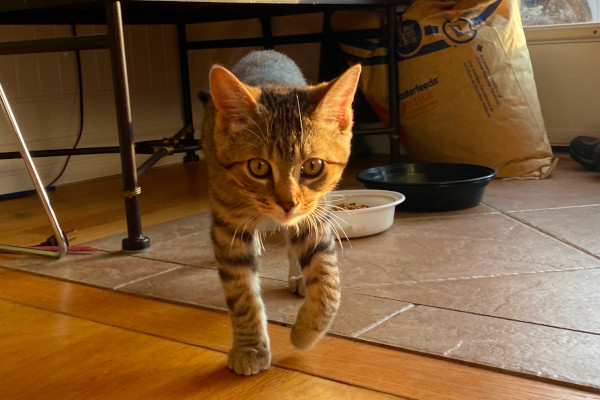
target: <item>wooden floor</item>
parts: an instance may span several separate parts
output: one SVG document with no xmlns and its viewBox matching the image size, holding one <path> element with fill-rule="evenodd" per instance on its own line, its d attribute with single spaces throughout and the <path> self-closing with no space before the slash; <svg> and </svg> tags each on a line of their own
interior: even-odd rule
<svg viewBox="0 0 600 400">
<path fill-rule="evenodd" d="M 331 337 L 324 339 L 314 350 L 304 353 L 293 350 L 289 343 L 289 329 L 278 325 L 269 326 L 272 342 L 273 366 L 269 371 L 251 378 L 238 377 L 225 368 L 227 350 L 231 342 L 229 320 L 226 315 L 191 307 L 181 306 L 37 276 L 0 268 L 0 398 L 13 399 L 272 399 L 368 399 L 391 398 L 428 399 L 600 399 L 598 394 L 498 372 Z M 50 197 L 63 229 L 76 229 L 77 243 L 110 235 L 125 229 L 119 179 L 111 178 L 58 188 Z M 156 224 L 206 210 L 202 164 L 155 169 L 141 179 L 143 219 L 145 225 Z M 0 244 L 35 245 L 51 233 L 36 197 L 0 201 Z M 0 261 L 15 257 L 0 254 Z"/>
</svg>

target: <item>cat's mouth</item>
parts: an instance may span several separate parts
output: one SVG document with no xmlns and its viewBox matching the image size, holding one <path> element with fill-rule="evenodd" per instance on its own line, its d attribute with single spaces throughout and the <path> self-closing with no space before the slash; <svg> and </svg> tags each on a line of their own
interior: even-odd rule
<svg viewBox="0 0 600 400">
<path fill-rule="evenodd" d="M 298 224 L 307 214 L 305 207 L 296 204 L 296 206 L 286 209 L 284 207 L 276 206 L 269 210 L 267 216 L 271 219 L 276 223 L 283 226 L 293 226 Z"/>
<path fill-rule="evenodd" d="M 293 226 L 300 222 L 304 216 L 304 214 L 296 215 L 292 215 L 276 213 L 277 214 L 273 214 L 269 215 L 269 219 L 270 218 L 278 224 L 280 225 L 287 226 Z"/>
</svg>

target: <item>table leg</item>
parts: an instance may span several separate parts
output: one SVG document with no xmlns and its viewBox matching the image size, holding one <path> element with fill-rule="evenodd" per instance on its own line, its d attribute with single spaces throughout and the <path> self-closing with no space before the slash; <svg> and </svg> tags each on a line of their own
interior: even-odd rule
<svg viewBox="0 0 600 400">
<path fill-rule="evenodd" d="M 123 194 L 125 198 L 125 207 L 128 235 L 122 242 L 122 250 L 130 252 L 142 252 L 150 246 L 149 238 L 142 234 L 141 220 L 138 196 L 141 192 L 138 182 L 136 168 L 129 92 L 124 42 L 121 6 L 119 1 L 106 1 L 106 8 L 107 24 L 115 101 L 121 160 L 123 187 Z"/>
<path fill-rule="evenodd" d="M 188 132 L 185 136 L 186 139 L 194 139 L 194 133 L 192 109 L 191 98 L 191 93 L 189 71 L 189 66 L 187 42 L 186 29 L 185 24 L 178 24 L 177 26 L 180 72 L 182 96 L 182 102 L 184 122 L 184 126 L 189 128 Z M 199 161 L 199 156 L 193 151 L 188 151 L 184 157 L 184 162 L 186 163 Z"/>
<path fill-rule="evenodd" d="M 391 162 L 395 163 L 399 162 L 400 156 L 400 130 L 399 111 L 398 88 L 397 59 L 396 60 L 397 38 L 397 24 L 396 22 L 397 14 L 395 5 L 387 5 L 387 12 L 388 46 L 388 76 L 389 90 L 388 94 L 389 98 L 389 108 L 390 127 L 392 131 L 390 135 L 390 148 Z"/>
</svg>

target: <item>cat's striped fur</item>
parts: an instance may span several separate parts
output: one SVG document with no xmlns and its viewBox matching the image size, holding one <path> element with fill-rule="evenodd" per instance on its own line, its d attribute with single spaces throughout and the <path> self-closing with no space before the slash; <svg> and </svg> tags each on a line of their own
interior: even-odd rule
<svg viewBox="0 0 600 400">
<path fill-rule="evenodd" d="M 213 67 L 210 73 L 211 103 L 207 104 L 203 132 L 203 142 L 209 170 L 209 188 L 212 217 L 211 237 L 233 329 L 233 345 L 228 358 L 228 366 L 239 374 L 255 374 L 270 366 L 270 354 L 264 307 L 261 299 L 257 259 L 262 249 L 261 232 L 274 225 L 286 232 L 290 265 L 289 283 L 291 290 L 305 296 L 305 302 L 299 311 L 291 336 L 292 343 L 299 349 L 309 349 L 323 334 L 333 319 L 340 301 L 340 287 L 332 216 L 323 196 L 337 185 L 349 156 L 352 122 L 351 105 L 360 72 L 360 66 L 354 66 L 335 81 L 308 87 L 293 60 L 273 51 L 252 52 L 231 69 L 237 76 L 220 66 Z"/>
</svg>

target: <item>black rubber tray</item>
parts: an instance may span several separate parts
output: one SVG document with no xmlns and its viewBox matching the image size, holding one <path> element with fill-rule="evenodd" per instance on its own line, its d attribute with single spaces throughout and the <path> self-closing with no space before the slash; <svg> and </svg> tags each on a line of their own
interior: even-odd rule
<svg viewBox="0 0 600 400">
<path fill-rule="evenodd" d="M 368 188 L 390 190 L 400 192 L 406 196 L 406 200 L 397 207 L 397 211 L 422 211 L 429 212 L 455 210 L 476 206 L 481 200 L 486 186 L 497 174 L 493 168 L 478 165 L 464 164 L 439 164 L 395 164 L 370 168 L 359 172 L 357 178 Z"/>
</svg>

